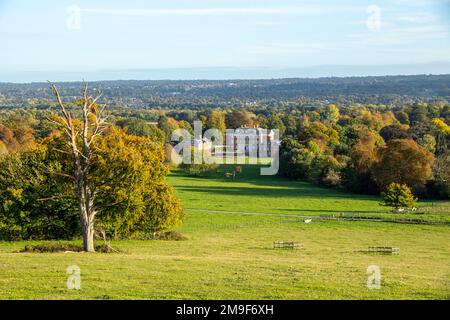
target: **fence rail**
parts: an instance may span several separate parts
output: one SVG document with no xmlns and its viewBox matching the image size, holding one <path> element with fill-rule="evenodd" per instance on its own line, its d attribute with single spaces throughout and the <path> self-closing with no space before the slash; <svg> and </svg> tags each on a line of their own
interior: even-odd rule
<svg viewBox="0 0 450 320">
<path fill-rule="evenodd" d="M 370 246 L 369 245 L 367 253 L 378 254 L 399 254 L 400 250 L 398 247 L 384 246 Z"/>
<path fill-rule="evenodd" d="M 278 242 L 274 242 L 273 245 L 274 249 L 302 249 L 303 247 L 303 243 L 286 241 L 276 241 Z"/>
</svg>

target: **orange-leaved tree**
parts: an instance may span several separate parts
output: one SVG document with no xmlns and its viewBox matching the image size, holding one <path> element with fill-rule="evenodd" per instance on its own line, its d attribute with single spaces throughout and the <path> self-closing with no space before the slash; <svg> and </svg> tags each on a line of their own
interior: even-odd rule
<svg viewBox="0 0 450 320">
<path fill-rule="evenodd" d="M 385 190 L 392 182 L 404 184 L 410 187 L 417 188 L 423 187 L 425 183 L 432 173 L 432 168 L 434 160 L 434 155 L 417 144 L 414 140 L 404 139 L 395 139 L 390 141 L 378 150 L 378 162 L 374 165 L 373 174 L 376 182 L 381 190 Z"/>
</svg>

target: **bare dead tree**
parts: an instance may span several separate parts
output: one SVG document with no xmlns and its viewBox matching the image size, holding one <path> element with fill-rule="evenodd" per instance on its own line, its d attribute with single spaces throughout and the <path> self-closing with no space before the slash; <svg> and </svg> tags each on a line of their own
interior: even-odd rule
<svg viewBox="0 0 450 320">
<path fill-rule="evenodd" d="M 97 102 L 102 96 L 102 90 L 94 97 L 89 96 L 88 91 L 88 85 L 85 81 L 82 96 L 81 110 L 82 114 L 82 123 L 81 127 L 74 125 L 73 116 L 64 105 L 57 87 L 51 83 L 51 89 L 56 99 L 62 113 L 62 121 L 58 123 L 64 130 L 69 151 L 74 167 L 73 172 L 63 174 L 72 179 L 74 184 L 74 190 L 78 204 L 83 237 L 83 247 L 86 252 L 95 252 L 94 243 L 94 222 L 97 211 L 95 207 L 95 200 L 96 194 L 91 185 L 89 179 L 94 150 L 91 145 L 97 136 L 101 135 L 106 125 L 106 117 L 103 115 L 106 105 L 101 107 L 97 106 Z"/>
</svg>

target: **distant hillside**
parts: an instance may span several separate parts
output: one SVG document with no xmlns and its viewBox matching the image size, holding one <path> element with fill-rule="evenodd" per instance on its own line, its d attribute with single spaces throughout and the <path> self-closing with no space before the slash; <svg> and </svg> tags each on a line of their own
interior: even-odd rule
<svg viewBox="0 0 450 320">
<path fill-rule="evenodd" d="M 419 101 L 450 100 L 450 75 L 417 75 L 413 76 L 392 76 L 331 78 L 297 78 L 262 80 L 212 80 L 160 81 L 154 80 L 150 81 L 140 80 L 92 82 L 91 87 L 102 85 L 105 91 L 105 96 L 113 101 L 121 101 L 126 107 L 188 107 L 195 106 L 206 107 L 238 105 L 242 103 L 265 103 L 273 101 L 303 99 L 304 102 L 325 102 L 329 101 L 344 104 L 360 103 L 393 104 L 401 104 Z M 16 84 L 8 83 L 0 83 L 0 95 L 4 100 L 13 99 L 17 100 L 33 98 L 42 99 L 50 99 L 51 95 L 47 83 Z M 63 95 L 72 97 L 79 94 L 80 82 L 67 82 L 58 84 L 61 88 Z M 5 106 L 5 102 L 0 102 L 0 106 Z"/>
</svg>

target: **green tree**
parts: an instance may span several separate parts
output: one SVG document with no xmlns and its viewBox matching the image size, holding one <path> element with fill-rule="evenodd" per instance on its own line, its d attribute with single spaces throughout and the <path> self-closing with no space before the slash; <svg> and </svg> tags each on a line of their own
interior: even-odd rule
<svg viewBox="0 0 450 320">
<path fill-rule="evenodd" d="M 0 158 L 0 239 L 5 240 L 40 239 L 70 239 L 79 235 L 81 229 L 75 197 L 72 192 L 71 183 L 59 175 L 61 164 L 55 154 L 50 152 L 46 145 L 41 145 L 35 149 L 20 153 L 13 153 Z"/>
<path fill-rule="evenodd" d="M 429 134 L 426 134 L 421 137 L 418 138 L 416 142 L 421 146 L 431 153 L 435 153 L 436 149 L 436 140 L 434 136 Z"/>
<path fill-rule="evenodd" d="M 308 170 L 310 166 L 316 155 L 312 151 L 305 147 L 299 142 L 293 138 L 289 138 L 282 141 L 280 149 L 280 173 L 285 176 L 289 178 L 297 179 L 306 178 Z"/>
<path fill-rule="evenodd" d="M 339 108 L 335 105 L 334 104 L 330 104 L 325 108 L 323 116 L 324 118 L 324 119 L 331 123 L 335 124 L 339 120 L 340 114 Z"/>
<path fill-rule="evenodd" d="M 400 111 L 395 114 L 396 119 L 402 124 L 407 125 L 411 124 L 410 123 L 409 117 L 408 113 L 407 113 L 403 111 Z"/>
<path fill-rule="evenodd" d="M 447 139 L 450 137 L 450 126 L 445 123 L 442 119 L 436 118 L 434 120 L 433 118 L 433 123 L 436 128 L 437 132 L 437 139 L 436 150 L 438 154 L 446 153 L 448 149 Z"/>
<path fill-rule="evenodd" d="M 298 120 L 295 116 L 289 115 L 286 116 L 282 118 L 284 124 L 286 128 L 285 133 L 286 135 L 293 136 L 297 134 L 299 123 L 298 125 Z"/>
<path fill-rule="evenodd" d="M 268 129 L 278 129 L 280 137 L 284 135 L 286 128 L 283 122 L 279 116 L 275 114 L 272 114 L 267 120 Z"/>
<path fill-rule="evenodd" d="M 214 110 L 210 112 L 208 116 L 206 125 L 208 129 L 212 129 L 211 128 L 219 130 L 222 134 L 224 139 L 225 139 L 225 132 L 226 128 L 225 119 L 225 115 L 222 111 L 216 110 Z"/>
<path fill-rule="evenodd" d="M 150 137 L 152 140 L 159 141 L 165 141 L 165 133 L 154 125 L 153 124 L 149 124 L 144 120 L 136 118 L 124 118 L 117 121 L 116 125 L 127 130 L 127 133 L 133 135 Z"/>
<path fill-rule="evenodd" d="M 392 207 L 396 208 L 411 208 L 415 206 L 417 200 L 412 193 L 410 188 L 404 184 L 395 183 L 391 183 L 388 187 L 386 191 L 382 193 L 383 201 L 383 205 Z"/>
</svg>

